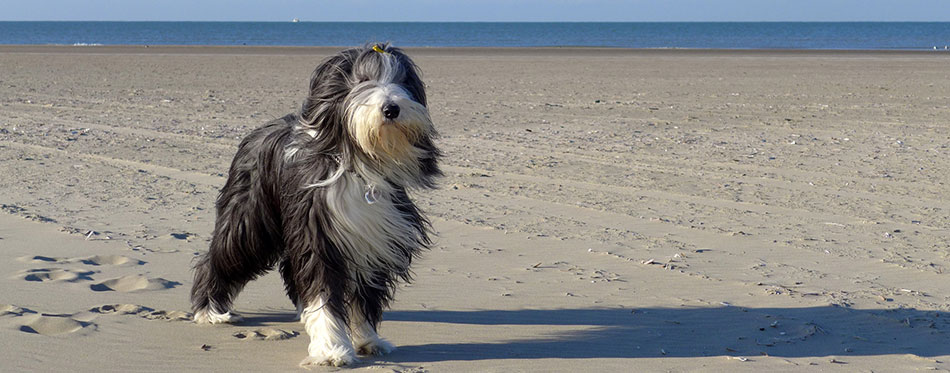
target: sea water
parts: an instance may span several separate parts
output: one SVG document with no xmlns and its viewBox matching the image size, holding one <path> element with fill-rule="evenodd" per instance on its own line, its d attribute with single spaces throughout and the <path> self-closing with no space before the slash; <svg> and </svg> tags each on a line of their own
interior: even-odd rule
<svg viewBox="0 0 950 373">
<path fill-rule="evenodd" d="M 646 48 L 778 49 L 817 49 L 922 50 L 943 49 L 950 44 L 950 22 L 725 22 L 721 23 L 683 22 L 619 23 L 562 22 L 546 23 L 522 22 L 384 22 L 380 23 L 344 22 L 38 22 L 0 22 L 0 44 L 117 45 L 244 45 L 293 46 L 347 46 L 379 41 L 389 41 L 398 46 L 441 47 L 555 47 L 560 46 Z"/>
</svg>

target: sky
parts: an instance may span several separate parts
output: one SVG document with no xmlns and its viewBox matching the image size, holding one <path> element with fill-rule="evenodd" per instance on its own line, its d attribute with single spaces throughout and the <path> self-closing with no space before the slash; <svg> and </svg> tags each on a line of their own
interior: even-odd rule
<svg viewBox="0 0 950 373">
<path fill-rule="evenodd" d="M 897 21 L 950 21 L 950 0 L 626 0 L 354 0 L 135 0 L 0 0 L 0 20 L 9 21 L 43 20 L 118 21 L 288 21 L 296 17 L 303 21 L 585 21 L 655 22 L 660 21 Z"/>
</svg>

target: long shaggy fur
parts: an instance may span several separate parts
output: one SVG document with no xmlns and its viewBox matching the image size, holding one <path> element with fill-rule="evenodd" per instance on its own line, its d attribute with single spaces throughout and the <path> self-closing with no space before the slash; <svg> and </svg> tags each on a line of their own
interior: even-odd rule
<svg viewBox="0 0 950 373">
<path fill-rule="evenodd" d="M 288 295 L 297 308 L 311 338 L 309 356 L 302 364 L 344 365 L 355 361 L 355 353 L 382 354 L 394 348 L 375 333 L 383 312 L 393 298 L 396 281 L 410 281 L 410 263 L 429 243 L 429 223 L 407 194 L 411 188 L 434 188 L 434 178 L 441 175 L 437 162 L 441 154 L 432 141 L 436 133 L 428 114 L 424 85 L 414 63 L 401 50 L 387 45 L 367 46 L 342 51 L 319 64 L 310 79 L 310 91 L 299 112 L 277 119 L 251 132 L 241 143 L 229 170 L 229 177 L 216 203 L 217 217 L 209 251 L 197 261 L 191 296 L 196 323 L 234 322 L 240 318 L 231 311 L 233 300 L 247 282 L 278 266 Z"/>
</svg>

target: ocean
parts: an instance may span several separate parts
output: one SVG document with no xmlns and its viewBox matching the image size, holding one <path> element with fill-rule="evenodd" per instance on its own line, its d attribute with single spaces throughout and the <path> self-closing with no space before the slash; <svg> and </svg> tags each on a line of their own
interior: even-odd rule
<svg viewBox="0 0 950 373">
<path fill-rule="evenodd" d="M 0 44 L 82 45 L 248 45 L 291 46 L 347 46 L 379 41 L 389 41 L 398 46 L 435 47 L 522 47 L 565 46 L 634 48 L 786 49 L 881 50 L 943 50 L 950 44 L 950 23 L 884 22 L 741 22 L 712 23 L 692 22 L 650 23 L 507 23 L 478 22 L 450 23 L 428 22 L 363 23 L 355 22 L 37 22 L 0 22 Z"/>
</svg>

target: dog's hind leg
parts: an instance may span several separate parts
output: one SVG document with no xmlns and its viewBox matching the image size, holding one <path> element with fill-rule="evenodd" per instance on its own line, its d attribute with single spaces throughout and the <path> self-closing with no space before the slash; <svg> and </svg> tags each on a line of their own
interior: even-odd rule
<svg viewBox="0 0 950 373">
<path fill-rule="evenodd" d="M 272 269 L 283 250 L 283 243 L 279 231 L 279 225 L 273 217 L 274 213 L 263 206 L 247 202 L 246 196 L 224 199 L 227 195 L 223 195 L 223 201 L 219 200 L 218 216 L 212 241 L 208 252 L 201 257 L 195 268 L 195 279 L 191 293 L 194 320 L 198 323 L 223 323 L 240 321 L 240 317 L 231 312 L 232 300 L 248 282 Z"/>
<path fill-rule="evenodd" d="M 213 324 L 224 323 L 231 323 L 241 321 L 241 316 L 230 311 L 232 299 L 244 284 L 239 285 L 226 279 L 227 274 L 215 267 L 212 253 L 208 253 L 201 258 L 195 269 L 195 281 L 193 285 L 191 295 L 195 322 L 200 324 L 207 323 Z"/>
</svg>

